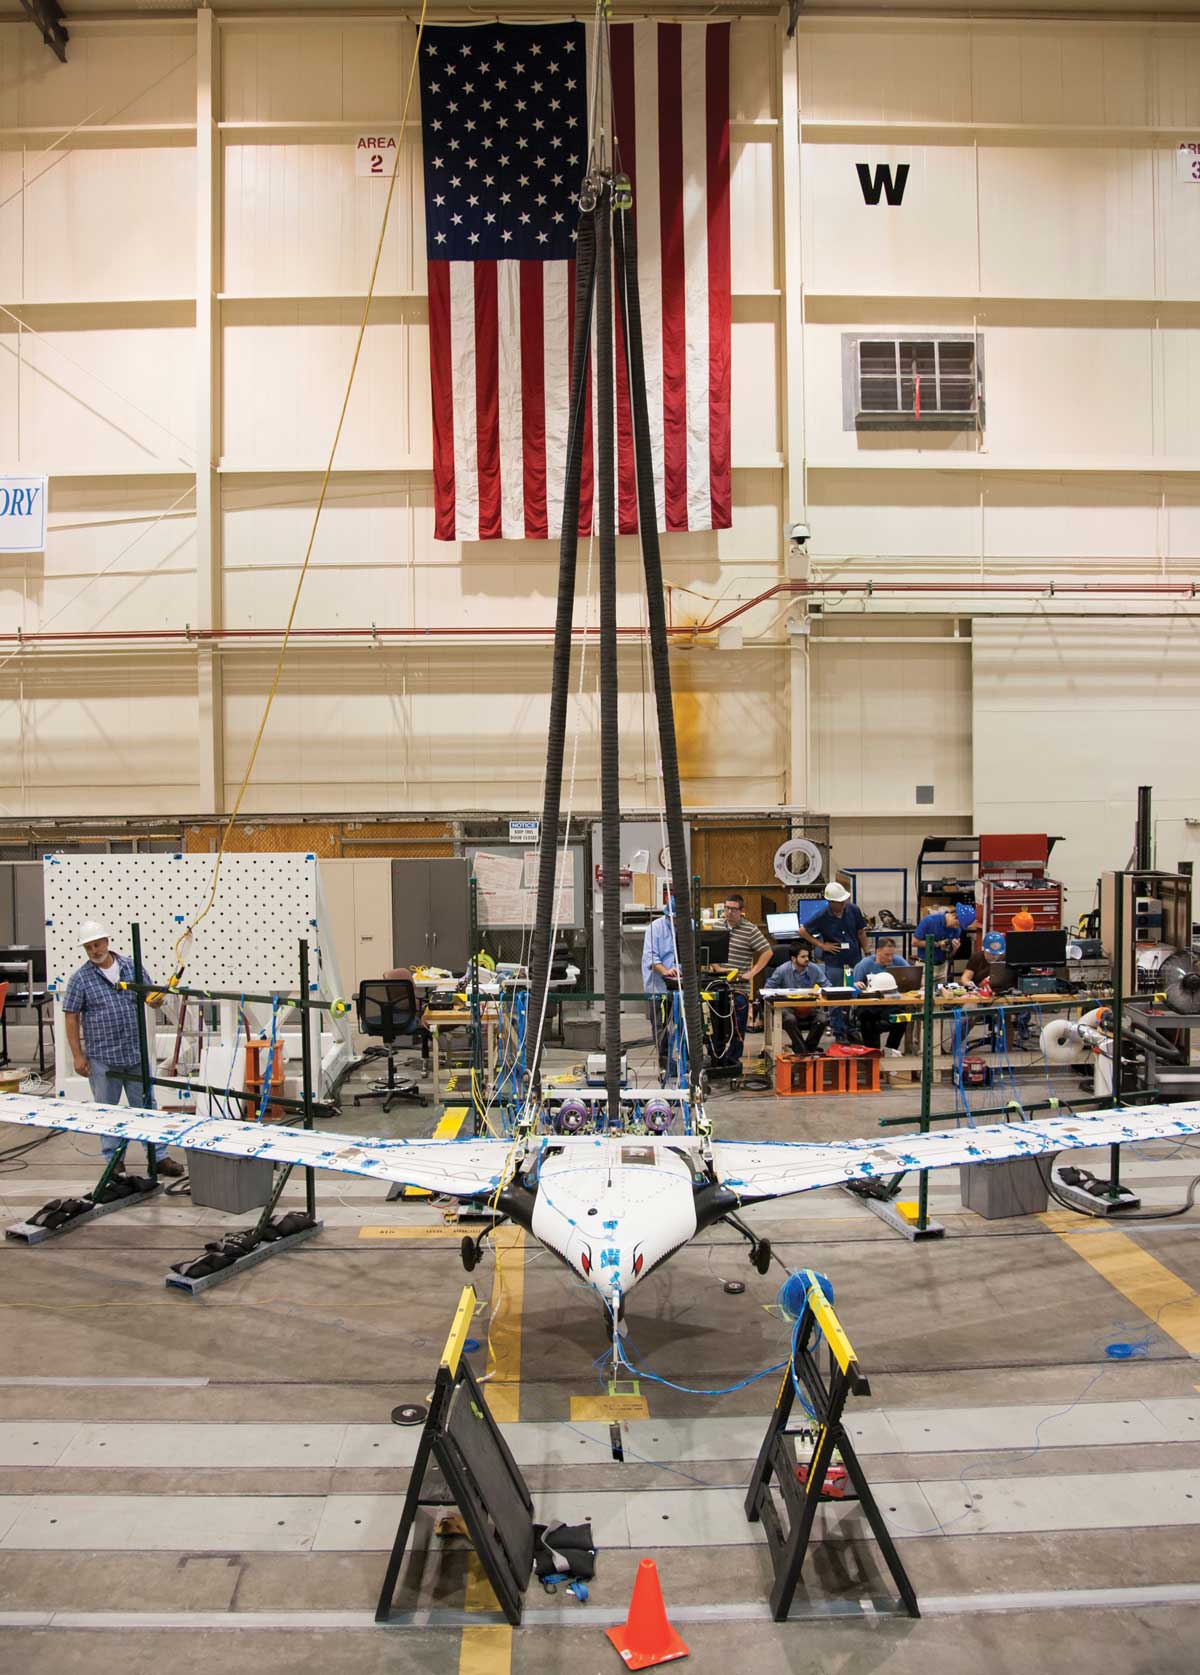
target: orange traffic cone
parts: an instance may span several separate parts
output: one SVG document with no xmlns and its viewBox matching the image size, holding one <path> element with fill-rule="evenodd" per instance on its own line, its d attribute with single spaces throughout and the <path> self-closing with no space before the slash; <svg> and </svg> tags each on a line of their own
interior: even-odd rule
<svg viewBox="0 0 1200 1675">
<path fill-rule="evenodd" d="M 608 1637 L 630 1670 L 641 1670 L 689 1656 L 689 1649 L 669 1623 L 654 1560 L 645 1557 L 639 1564 L 627 1619 L 624 1626 L 606 1631 Z"/>
</svg>

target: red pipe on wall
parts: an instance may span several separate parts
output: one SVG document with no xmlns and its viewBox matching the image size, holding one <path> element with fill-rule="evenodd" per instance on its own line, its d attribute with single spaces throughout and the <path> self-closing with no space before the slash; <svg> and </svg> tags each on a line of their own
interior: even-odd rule
<svg viewBox="0 0 1200 1675">
<path fill-rule="evenodd" d="M 736 604 L 722 615 L 696 624 L 672 623 L 668 631 L 680 640 L 711 634 L 758 606 L 780 597 L 909 595 L 986 597 L 1028 597 L 1038 600 L 1078 597 L 1160 600 L 1198 600 L 1196 582 L 1126 584 L 1117 582 L 1071 582 L 1044 584 L 980 581 L 936 582 L 841 582 L 836 581 L 782 581 Z M 0 642 L 24 646 L 55 644 L 145 642 L 213 644 L 282 638 L 282 629 L 255 628 L 181 629 L 0 632 Z M 545 625 L 382 627 L 293 628 L 290 638 L 299 641 L 334 639 L 413 640 L 441 638 L 551 638 L 554 627 Z M 641 627 L 621 627 L 617 632 L 624 637 L 643 638 Z M 577 628 L 576 638 L 595 637 L 598 631 Z"/>
</svg>

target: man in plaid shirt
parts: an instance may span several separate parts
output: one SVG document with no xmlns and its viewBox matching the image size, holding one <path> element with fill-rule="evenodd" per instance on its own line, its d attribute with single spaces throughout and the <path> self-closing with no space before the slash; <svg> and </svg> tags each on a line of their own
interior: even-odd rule
<svg viewBox="0 0 1200 1675">
<path fill-rule="evenodd" d="M 81 926 L 80 938 L 87 960 L 70 976 L 63 1003 L 67 1033 L 76 1073 L 88 1077 L 92 1098 L 100 1104 L 119 1105 L 123 1091 L 131 1107 L 154 1106 L 153 1091 L 147 1096 L 142 1080 L 137 1021 L 138 997 L 118 985 L 135 980 L 133 958 L 110 951 L 107 929 L 93 919 Z M 158 1174 L 181 1178 L 183 1167 L 163 1151 L 158 1158 Z M 122 1144 L 115 1137 L 101 1137 L 103 1154 L 109 1158 Z M 147 996 L 147 1004 L 158 1010 L 163 1006 L 162 994 Z M 144 981 L 153 980 L 143 971 Z"/>
</svg>

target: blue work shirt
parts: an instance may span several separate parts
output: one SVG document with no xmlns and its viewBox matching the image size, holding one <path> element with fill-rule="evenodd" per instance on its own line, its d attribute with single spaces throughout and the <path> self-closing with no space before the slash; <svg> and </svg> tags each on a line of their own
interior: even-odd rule
<svg viewBox="0 0 1200 1675">
<path fill-rule="evenodd" d="M 665 914 L 647 926 L 644 938 L 641 964 L 643 988 L 644 992 L 655 994 L 670 992 L 672 987 L 661 974 L 653 969 L 655 963 L 671 968 L 677 967 L 675 922 L 671 916 Z"/>
<path fill-rule="evenodd" d="M 882 964 L 874 953 L 862 959 L 854 966 L 851 976 L 853 983 L 865 983 L 870 976 L 880 972 L 888 971 L 889 967 Z M 893 956 L 892 966 L 898 968 L 907 968 L 911 962 L 897 954 Z"/>
<path fill-rule="evenodd" d="M 131 1067 L 141 1065 L 137 1020 L 140 998 L 129 991 L 118 988 L 92 962 L 86 961 L 69 979 L 63 1002 L 64 1013 L 80 1013 L 84 1052 L 88 1059 L 106 1067 Z M 131 957 L 114 952 L 121 982 L 133 982 L 134 963 Z M 143 966 L 143 982 L 153 982 Z"/>
<path fill-rule="evenodd" d="M 831 984 L 823 966 L 810 960 L 804 968 L 799 968 L 792 959 L 788 959 L 773 970 L 768 977 L 763 989 L 797 990 L 815 987 L 821 989 L 829 988 Z"/>
<path fill-rule="evenodd" d="M 942 912 L 926 914 L 917 924 L 914 933 L 914 952 L 924 958 L 924 938 L 933 937 L 936 943 L 960 942 L 963 934 L 956 917 Z M 942 963 L 950 957 L 950 949 L 934 946 L 934 964 Z"/>
<path fill-rule="evenodd" d="M 827 968 L 832 965 L 840 969 L 856 963 L 863 957 L 857 933 L 867 925 L 866 917 L 856 904 L 847 901 L 841 915 L 835 915 L 828 907 L 808 921 L 806 928 L 811 936 L 822 942 L 835 942 L 839 945 L 836 953 L 828 953 L 825 962 Z"/>
</svg>

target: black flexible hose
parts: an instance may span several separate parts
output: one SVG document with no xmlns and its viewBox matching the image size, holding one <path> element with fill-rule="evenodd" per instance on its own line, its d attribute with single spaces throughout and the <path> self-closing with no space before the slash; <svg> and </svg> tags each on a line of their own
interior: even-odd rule
<svg viewBox="0 0 1200 1675">
<path fill-rule="evenodd" d="M 685 838 L 677 744 L 674 721 L 668 643 L 646 390 L 635 233 L 631 214 L 623 210 L 616 215 L 614 228 L 623 330 L 629 369 L 639 521 L 648 609 L 651 661 L 663 775 L 666 825 L 675 905 L 675 930 L 688 1045 L 689 1088 L 692 1101 L 696 1101 L 702 1064 L 703 1038 L 695 931 Z"/>
<path fill-rule="evenodd" d="M 552 958 L 552 936 L 563 765 L 570 680 L 571 643 L 576 581 L 581 470 L 585 427 L 585 399 L 595 276 L 595 212 L 580 215 L 577 238 L 574 335 L 572 358 L 569 431 L 565 474 L 544 797 L 541 824 L 538 881 L 530 960 L 530 986 L 526 1028 L 532 1032 L 530 1072 L 534 1098 L 540 1097 L 541 1031 L 538 1024 L 545 1012 Z"/>
<path fill-rule="evenodd" d="M 615 437 L 613 341 L 612 186 L 605 181 L 596 214 L 596 293 L 597 465 L 595 491 L 598 532 L 600 645 L 599 652 L 601 811 L 605 1078 L 609 1126 L 619 1123 L 621 1083 L 621 1000 L 620 807 L 618 708 L 617 589 L 615 511 Z"/>
</svg>

